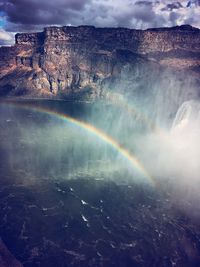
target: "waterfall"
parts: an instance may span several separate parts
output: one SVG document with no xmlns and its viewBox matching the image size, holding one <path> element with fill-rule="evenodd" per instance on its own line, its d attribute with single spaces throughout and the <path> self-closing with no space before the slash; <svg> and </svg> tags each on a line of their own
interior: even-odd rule
<svg viewBox="0 0 200 267">
<path fill-rule="evenodd" d="M 190 128 L 192 130 L 190 131 L 195 130 L 200 128 L 200 101 L 195 100 L 191 100 L 189 101 L 185 101 L 180 107 L 177 112 L 174 120 L 172 126 L 172 132 L 179 130 L 189 129 Z"/>
</svg>

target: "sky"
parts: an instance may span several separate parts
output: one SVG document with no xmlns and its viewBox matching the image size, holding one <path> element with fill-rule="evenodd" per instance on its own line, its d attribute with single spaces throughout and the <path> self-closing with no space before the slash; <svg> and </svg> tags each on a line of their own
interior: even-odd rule
<svg viewBox="0 0 200 267">
<path fill-rule="evenodd" d="M 142 29 L 157 27 L 169 27 L 184 24 L 189 24 L 200 29 L 200 0 L 182 0 L 178 1 L 168 0 L 52 0 L 0 0 L 0 45 L 9 45 L 13 43 L 14 39 L 14 34 L 17 32 L 42 31 L 45 26 L 54 25 L 71 25 L 75 26 L 82 25 L 93 25 L 97 27 L 124 27 Z"/>
</svg>

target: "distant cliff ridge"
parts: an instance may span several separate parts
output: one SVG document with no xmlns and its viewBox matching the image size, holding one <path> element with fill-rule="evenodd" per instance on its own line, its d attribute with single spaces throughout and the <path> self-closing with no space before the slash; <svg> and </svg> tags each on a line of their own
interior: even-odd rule
<svg viewBox="0 0 200 267">
<path fill-rule="evenodd" d="M 200 61 L 200 30 L 187 25 L 177 27 L 142 30 L 138 30 L 122 28 L 96 28 L 92 26 L 85 26 L 73 27 L 69 26 L 59 27 L 46 27 L 43 32 L 35 33 L 18 33 L 15 37 L 15 45 L 11 47 L 0 47 L 0 96 L 30 96 L 37 97 L 92 98 L 103 96 L 106 91 L 114 85 L 119 84 L 130 79 L 130 77 L 135 77 L 132 82 L 138 79 L 147 79 L 152 80 L 161 76 L 164 69 L 173 69 L 172 72 L 177 71 L 185 74 L 191 72 L 197 80 L 199 79 Z M 130 85 L 127 84 L 126 89 L 131 90 Z"/>
</svg>

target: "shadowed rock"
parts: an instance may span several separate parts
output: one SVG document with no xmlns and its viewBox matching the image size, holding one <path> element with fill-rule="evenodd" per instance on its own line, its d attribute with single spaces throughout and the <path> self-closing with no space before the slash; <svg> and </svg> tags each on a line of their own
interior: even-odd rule
<svg viewBox="0 0 200 267">
<path fill-rule="evenodd" d="M 1 238 L 0 239 L 0 266 L 3 267 L 23 267 L 23 265 L 18 261 L 16 259 L 11 253 L 8 249 L 3 242 Z"/>
</svg>

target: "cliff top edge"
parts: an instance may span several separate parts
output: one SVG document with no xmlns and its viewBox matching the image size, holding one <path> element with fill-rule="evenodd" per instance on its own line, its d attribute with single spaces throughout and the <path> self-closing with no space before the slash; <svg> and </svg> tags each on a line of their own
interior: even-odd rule
<svg viewBox="0 0 200 267">
<path fill-rule="evenodd" d="M 90 25 L 69 26 L 52 26 L 44 27 L 44 29 L 43 31 L 33 32 L 22 32 L 16 33 L 16 36 L 23 34 L 32 35 L 40 34 L 49 30 L 82 30 L 80 29 L 87 30 L 119 30 L 138 31 L 143 31 L 141 32 L 150 31 L 158 32 L 161 31 L 200 31 L 200 29 L 187 24 L 185 25 L 184 25 L 169 27 L 150 28 L 142 30 L 143 29 L 138 29 L 123 27 L 97 27 Z"/>
</svg>

